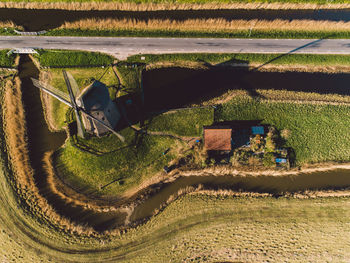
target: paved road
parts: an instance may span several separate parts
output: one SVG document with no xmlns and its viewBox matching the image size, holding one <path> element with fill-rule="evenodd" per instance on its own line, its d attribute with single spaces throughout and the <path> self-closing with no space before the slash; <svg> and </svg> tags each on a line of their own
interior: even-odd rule
<svg viewBox="0 0 350 263">
<path fill-rule="evenodd" d="M 335 54 L 350 54 L 350 39 L 322 39 L 318 40 L 314 39 L 217 39 L 195 38 L 146 38 L 102 37 L 53 37 L 21 36 L 0 36 L 0 49 L 9 48 L 31 48 L 60 49 L 97 51 L 111 54 L 118 58 L 124 58 L 130 55 L 142 53 L 142 54 L 177 53 L 199 53 L 203 52 L 222 53 L 290 53 Z"/>
</svg>

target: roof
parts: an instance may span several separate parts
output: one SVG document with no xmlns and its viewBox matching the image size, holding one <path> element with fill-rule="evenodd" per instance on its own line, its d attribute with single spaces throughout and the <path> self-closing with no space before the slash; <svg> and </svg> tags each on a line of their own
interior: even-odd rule
<svg viewBox="0 0 350 263">
<path fill-rule="evenodd" d="M 252 134 L 257 135 L 263 135 L 264 133 L 264 127 L 262 126 L 252 126 Z"/>
<path fill-rule="evenodd" d="M 101 82 L 97 81 L 94 81 L 91 85 L 87 86 L 81 93 L 77 99 L 81 101 L 85 110 L 88 111 L 101 110 L 105 109 L 108 105 L 110 98 L 107 86 Z"/>
<path fill-rule="evenodd" d="M 232 132 L 232 128 L 225 126 L 221 127 L 215 126 L 209 126 L 205 127 L 204 128 L 204 142 L 206 150 L 230 151 L 232 148 L 231 142 Z"/>
</svg>

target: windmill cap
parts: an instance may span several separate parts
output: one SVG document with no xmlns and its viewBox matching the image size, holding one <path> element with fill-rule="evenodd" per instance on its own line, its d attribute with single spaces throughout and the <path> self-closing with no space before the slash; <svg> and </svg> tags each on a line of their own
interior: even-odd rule
<svg viewBox="0 0 350 263">
<path fill-rule="evenodd" d="M 108 89 L 106 85 L 99 81 L 95 80 L 92 84 L 83 89 L 83 90 L 77 99 L 85 110 L 89 111 L 94 110 L 101 110 L 106 109 L 108 105 L 110 100 Z"/>
</svg>

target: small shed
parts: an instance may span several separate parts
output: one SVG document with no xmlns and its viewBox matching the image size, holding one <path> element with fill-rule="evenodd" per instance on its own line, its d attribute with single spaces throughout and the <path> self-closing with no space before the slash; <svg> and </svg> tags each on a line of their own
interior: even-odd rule
<svg viewBox="0 0 350 263">
<path fill-rule="evenodd" d="M 231 127 L 227 126 L 204 126 L 204 145 L 207 151 L 231 151 L 232 149 L 232 136 L 233 130 Z"/>
</svg>

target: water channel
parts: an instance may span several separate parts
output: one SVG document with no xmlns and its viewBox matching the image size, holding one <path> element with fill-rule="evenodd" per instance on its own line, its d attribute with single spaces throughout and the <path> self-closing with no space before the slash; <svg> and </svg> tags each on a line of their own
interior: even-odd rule
<svg viewBox="0 0 350 263">
<path fill-rule="evenodd" d="M 150 19 L 168 19 L 181 21 L 187 19 L 210 19 L 221 18 L 229 21 L 237 19 L 258 19 L 263 20 L 285 19 L 289 20 L 302 19 L 317 20 L 340 21 L 350 21 L 350 9 L 345 9 L 337 10 L 331 9 L 309 10 L 274 10 L 264 9 L 248 10 L 244 9 L 198 10 L 186 10 L 134 11 L 106 10 L 100 11 L 96 10 L 86 11 L 59 10 L 53 9 L 14 9 L 0 8 L 0 21 L 13 21 L 18 25 L 22 25 L 26 31 L 32 31 L 47 30 L 59 27 L 65 22 L 73 22 L 81 19 L 92 18 L 108 19 L 109 18 L 117 19 L 130 18 L 146 21 Z"/>
<path fill-rule="evenodd" d="M 257 72 L 249 72 L 243 69 L 227 69 L 222 67 L 205 71 L 174 68 L 152 70 L 145 73 L 144 78 L 145 90 L 156 91 L 160 89 L 175 90 L 179 93 L 179 89 L 185 91 L 194 90 L 187 96 L 182 95 L 182 99 L 171 96 L 171 101 L 178 101 L 174 106 L 184 105 L 195 100 L 198 95 L 209 94 L 208 96 L 216 96 L 218 92 L 224 92 L 230 87 L 248 87 L 253 93 L 255 88 L 277 89 L 281 87 L 292 90 L 315 91 L 315 86 L 319 93 L 336 93 L 344 95 L 349 95 L 348 83 L 350 83 L 350 74 L 299 73 Z M 176 195 L 179 190 L 191 185 L 195 187 L 200 184 L 209 189 L 229 189 L 273 194 L 278 195 L 287 192 L 295 192 L 309 190 L 342 189 L 350 186 L 350 171 L 343 169 L 324 172 L 302 173 L 296 175 L 274 176 L 265 175 L 256 177 L 252 176 L 195 176 L 181 177 L 170 183 L 160 183 L 150 187 L 152 195 L 136 207 L 131 217 L 131 221 L 142 221 L 152 215 L 155 209 L 157 209 L 173 195 Z M 30 77 L 38 78 L 39 72 L 28 56 L 21 56 L 19 72 L 22 82 L 23 96 L 28 127 L 28 134 L 30 141 L 30 159 L 35 172 L 35 180 L 41 193 L 58 212 L 78 223 L 87 224 L 98 230 L 104 230 L 114 228 L 123 224 L 126 215 L 120 212 L 100 213 L 85 209 L 78 206 L 73 206 L 51 192 L 47 187 L 47 177 L 42 160 L 45 152 L 57 149 L 63 145 L 66 138 L 65 133 L 50 133 L 44 118 L 39 91 L 31 84 Z M 221 87 L 214 92 L 209 91 L 214 87 Z M 170 96 L 163 94 L 165 99 Z"/>
</svg>

